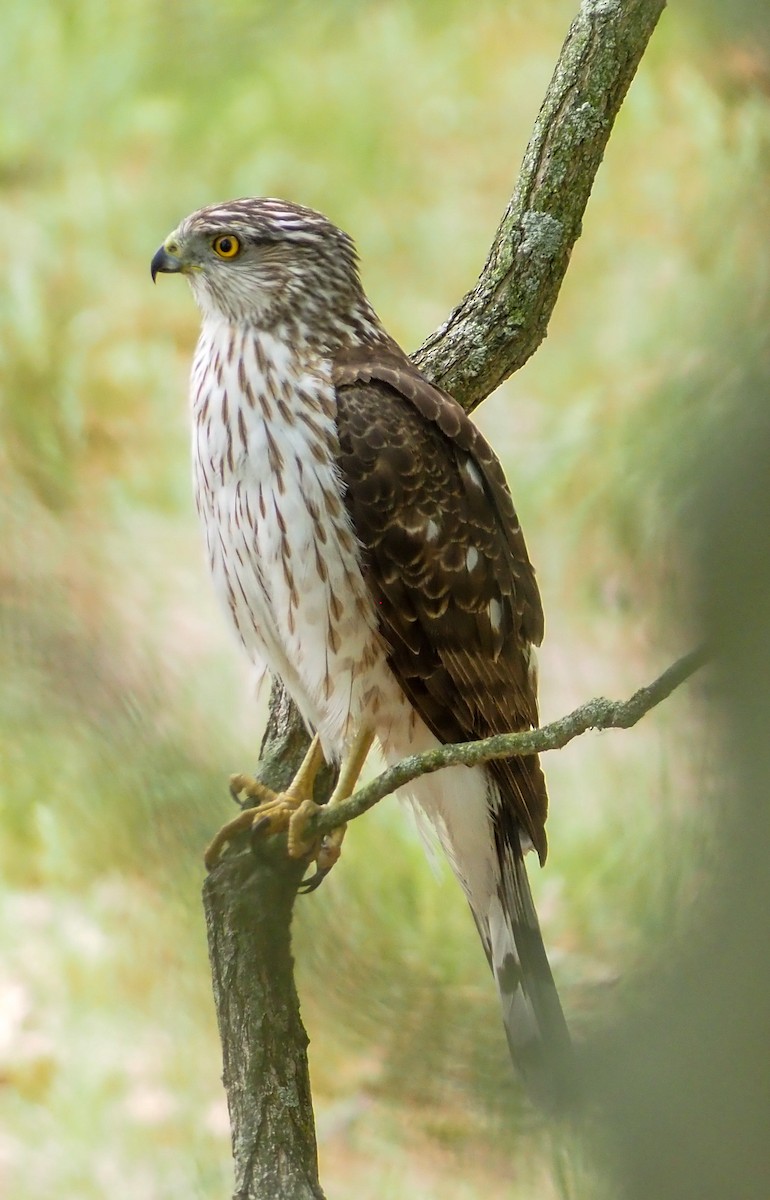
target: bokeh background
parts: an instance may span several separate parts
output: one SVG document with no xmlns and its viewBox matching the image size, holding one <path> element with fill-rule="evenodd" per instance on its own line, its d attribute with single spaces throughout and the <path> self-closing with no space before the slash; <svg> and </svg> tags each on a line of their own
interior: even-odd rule
<svg viewBox="0 0 770 1200">
<path fill-rule="evenodd" d="M 476 280 L 577 0 L 498 0 L 164 3 L 141 0 L 7 0 L 0 18 L 0 371 L 0 1193 L 18 1200 L 216 1199 L 230 1193 L 229 1139 L 201 913 L 202 846 L 230 812 L 225 778 L 255 762 L 263 716 L 253 686 L 210 594 L 190 492 L 185 391 L 198 316 L 180 280 L 149 281 L 149 257 L 182 215 L 206 203 L 245 194 L 278 194 L 322 209 L 357 238 L 370 298 L 405 347 L 415 348 Z M 541 660 L 543 717 L 555 718 L 594 694 L 626 695 L 699 637 L 697 610 L 709 587 L 709 532 L 722 507 L 703 493 L 737 413 L 767 408 L 770 265 L 770 44 L 761 5 L 689 2 L 666 12 L 617 123 L 545 345 L 476 415 L 503 459 L 540 578 L 549 625 Z M 603 1166 L 560 1142 L 524 1102 L 509 1069 L 493 986 L 461 894 L 440 862 L 431 866 L 406 815 L 389 799 L 350 831 L 341 865 L 321 891 L 297 904 L 296 953 L 318 1117 L 322 1180 L 334 1200 L 455 1200 L 600 1195 Z M 698 680 L 630 732 L 588 736 L 545 761 L 552 794 L 551 859 L 533 881 L 555 971 L 577 1038 L 612 1057 L 609 1030 L 638 1031 L 623 1022 L 661 963 L 692 942 L 724 827 L 712 817 L 725 787 L 724 741 L 709 726 L 709 687 Z M 732 603 L 726 582 L 714 604 L 722 617 Z"/>
</svg>

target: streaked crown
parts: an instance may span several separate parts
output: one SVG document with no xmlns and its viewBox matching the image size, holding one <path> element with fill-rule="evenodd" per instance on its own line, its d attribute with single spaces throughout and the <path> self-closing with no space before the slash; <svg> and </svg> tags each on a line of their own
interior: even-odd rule
<svg viewBox="0 0 770 1200">
<path fill-rule="evenodd" d="M 309 339 L 332 344 L 352 338 L 370 340 L 381 328 L 364 294 L 358 274 L 356 249 L 351 238 L 322 214 L 314 210 L 275 198 L 243 198 L 203 208 L 185 218 L 166 240 L 153 260 L 152 272 L 180 272 L 186 274 L 204 316 L 267 328 L 301 325 Z"/>
</svg>

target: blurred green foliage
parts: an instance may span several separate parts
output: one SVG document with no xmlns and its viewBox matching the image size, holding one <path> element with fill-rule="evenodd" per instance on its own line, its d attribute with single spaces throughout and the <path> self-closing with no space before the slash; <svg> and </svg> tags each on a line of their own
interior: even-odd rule
<svg viewBox="0 0 770 1200">
<path fill-rule="evenodd" d="M 702 858 L 703 879 L 697 894 L 698 919 L 672 942 L 614 1028 L 596 1030 L 591 1045 L 591 1080 L 601 1116 L 594 1129 L 601 1132 L 601 1158 L 614 1176 L 615 1194 L 631 1200 L 719 1200 L 727 1194 L 764 1200 L 770 1179 L 770 1077 L 764 1052 L 770 1029 L 770 969 L 765 951 L 770 903 L 770 823 L 767 800 L 770 785 L 770 746 L 768 742 L 770 657 L 767 617 L 770 606 L 770 347 L 767 343 L 751 364 L 725 353 L 723 363 L 733 365 L 722 385 L 731 395 L 732 419 L 703 440 L 699 461 L 690 478 L 694 502 L 679 518 L 681 543 L 687 546 L 698 625 L 716 652 L 710 672 L 712 734 L 722 741 L 718 850 Z M 770 328 L 766 307 L 763 328 Z"/>
<path fill-rule="evenodd" d="M 261 721 L 249 682 L 208 591 L 189 490 L 185 390 L 197 316 L 182 286 L 150 287 L 148 259 L 178 218 L 202 204 L 240 194 L 278 194 L 324 209 L 358 240 L 367 290 L 388 325 L 407 347 L 417 345 L 476 279 L 574 6 L 392 0 L 303 3 L 8 0 L 0 18 L 0 208 L 4 288 L 0 294 L 0 672 L 0 930 L 0 1191 L 23 1200 L 223 1195 L 227 1185 L 227 1139 L 199 900 L 201 846 L 229 811 L 224 779 L 253 762 Z M 541 659 L 544 714 L 554 717 L 599 690 L 622 695 L 642 681 L 689 637 L 687 573 L 678 518 L 698 504 L 697 469 L 703 446 L 736 421 L 768 347 L 770 119 L 768 53 L 736 9 L 729 22 L 694 2 L 665 16 L 616 126 L 545 347 L 477 415 L 504 458 L 544 592 L 550 632 Z M 320 1122 L 323 1177 L 335 1197 L 547 1197 L 558 1192 L 547 1140 L 511 1080 L 492 985 L 459 891 L 445 869 L 427 867 L 419 839 L 392 800 L 350 831 L 342 864 L 318 895 L 298 906 L 296 944 Z M 689 699 L 681 695 L 635 731 L 586 740 L 549 760 L 552 860 L 533 882 L 571 1020 L 581 1034 L 617 1008 L 671 935 L 685 933 L 712 843 L 703 816 L 718 770 Z"/>
</svg>

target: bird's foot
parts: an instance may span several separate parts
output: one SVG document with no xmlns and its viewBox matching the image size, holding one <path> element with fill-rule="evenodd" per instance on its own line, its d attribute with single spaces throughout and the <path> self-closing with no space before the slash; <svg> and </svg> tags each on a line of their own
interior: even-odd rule
<svg viewBox="0 0 770 1200">
<path fill-rule="evenodd" d="M 254 834 L 265 836 L 287 831 L 289 856 L 295 858 L 312 857 L 317 839 L 307 839 L 307 822 L 317 807 L 311 799 L 315 777 L 323 761 L 323 755 L 317 737 L 313 741 L 303 763 L 286 791 L 277 793 L 250 775 L 236 774 L 230 777 L 230 792 L 234 799 L 243 806 L 243 811 L 221 828 L 205 851 L 204 862 L 209 871 L 218 862 L 225 848 L 237 835 L 250 831 Z"/>
<path fill-rule="evenodd" d="M 231 795 L 240 803 L 254 802 L 220 829 L 205 852 L 204 861 L 209 871 L 218 862 L 226 846 L 238 835 L 248 831 L 262 837 L 286 831 L 288 835 L 288 850 L 290 857 L 297 859 L 305 858 L 316 863 L 316 871 L 301 884 L 299 890 L 306 894 L 317 889 L 339 859 L 346 826 L 342 825 L 319 838 L 310 833 L 308 827 L 312 819 L 322 808 L 312 798 L 315 777 L 323 761 L 319 740 L 316 735 L 298 772 L 285 792 L 277 793 L 249 775 L 232 775 L 230 782 Z M 341 768 L 337 784 L 326 807 L 331 808 L 351 795 L 372 740 L 372 732 L 364 727 L 359 731 Z"/>
<path fill-rule="evenodd" d="M 307 838 L 307 827 L 309 819 L 319 808 L 311 799 L 295 795 L 290 792 L 276 793 L 248 776 L 235 775 L 231 777 L 230 791 L 240 803 L 242 797 L 259 800 L 257 805 L 246 808 L 234 818 L 223 825 L 205 851 L 204 862 L 209 871 L 217 863 L 226 847 L 237 835 L 250 831 L 255 836 L 269 836 L 284 832 L 288 832 L 288 854 L 293 858 L 314 857 L 313 851 L 318 839 Z"/>
<path fill-rule="evenodd" d="M 342 764 L 336 786 L 326 806 L 327 811 L 341 803 L 351 795 L 360 774 L 373 739 L 373 731 L 364 725 L 358 732 Z M 324 880 L 340 857 L 342 844 L 347 826 L 344 823 L 323 836 L 313 856 L 317 864 L 315 873 L 301 883 L 300 891 L 307 894 L 317 889 Z"/>
<path fill-rule="evenodd" d="M 343 825 L 323 836 L 315 852 L 316 869 L 313 875 L 304 880 L 298 890 L 303 894 L 308 894 L 316 890 L 328 875 L 340 857 L 341 853 L 341 847 L 347 826 Z M 309 801 L 314 810 L 320 810 L 318 806 Z"/>
<path fill-rule="evenodd" d="M 347 826 L 341 826 L 319 839 L 308 835 L 309 820 L 324 808 L 311 799 L 298 797 L 290 792 L 276 793 L 251 777 L 238 774 L 231 777 L 230 788 L 232 796 L 241 803 L 243 797 L 257 800 L 257 806 L 246 808 L 219 830 L 205 852 L 204 860 L 207 870 L 213 869 L 228 844 L 238 835 L 250 831 L 255 836 L 267 836 L 286 831 L 288 836 L 288 852 L 290 857 L 298 859 L 305 857 L 316 863 L 316 871 L 301 883 L 298 890 L 305 895 L 316 890 L 328 875 L 340 857 L 342 844 Z"/>
</svg>

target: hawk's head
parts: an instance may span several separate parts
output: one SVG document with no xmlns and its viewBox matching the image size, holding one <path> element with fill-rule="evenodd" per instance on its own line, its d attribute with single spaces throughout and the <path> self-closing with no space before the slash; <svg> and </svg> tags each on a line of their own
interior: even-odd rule
<svg viewBox="0 0 770 1200">
<path fill-rule="evenodd" d="M 205 316 L 224 317 L 227 321 L 270 327 L 282 324 L 312 326 L 320 333 L 360 323 L 362 315 L 373 318 L 359 281 L 355 248 L 350 237 L 317 211 L 277 199 L 247 198 L 207 207 L 187 216 L 168 237 L 152 259 L 151 270 L 153 280 L 159 272 L 187 274 L 197 302 Z"/>
</svg>

